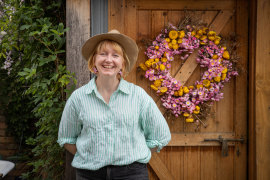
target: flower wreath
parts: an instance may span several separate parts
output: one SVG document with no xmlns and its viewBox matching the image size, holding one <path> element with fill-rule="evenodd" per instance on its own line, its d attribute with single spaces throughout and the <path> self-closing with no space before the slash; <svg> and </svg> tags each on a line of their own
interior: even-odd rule
<svg viewBox="0 0 270 180">
<path fill-rule="evenodd" d="M 171 25 L 163 30 L 161 32 L 147 49 L 145 53 L 149 59 L 139 65 L 145 72 L 145 78 L 147 78 L 151 81 L 153 81 L 151 88 L 156 91 L 157 94 L 161 96 L 162 105 L 169 110 L 177 117 L 181 115 L 185 117 L 186 122 L 194 122 L 194 118 L 199 123 L 199 119 L 203 123 L 198 117 L 202 112 L 202 105 L 207 102 L 219 101 L 223 97 L 223 93 L 221 91 L 224 86 L 224 83 L 229 81 L 232 76 L 238 75 L 238 72 L 234 70 L 233 64 L 230 59 L 230 55 L 226 47 L 220 45 L 221 37 L 217 35 L 215 31 L 211 31 L 205 27 L 198 28 L 194 26 L 188 25 L 185 28 L 179 29 Z M 199 66 L 207 69 L 202 73 L 201 80 L 195 82 L 195 85 L 191 86 L 183 86 L 179 81 L 172 77 L 169 71 L 170 67 L 175 55 L 180 55 L 181 59 L 185 60 L 196 49 L 198 49 L 198 56 L 196 60 Z"/>
</svg>

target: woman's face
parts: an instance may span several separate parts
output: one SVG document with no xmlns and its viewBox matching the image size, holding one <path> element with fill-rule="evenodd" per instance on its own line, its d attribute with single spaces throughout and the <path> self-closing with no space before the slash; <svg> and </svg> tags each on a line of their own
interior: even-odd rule
<svg viewBox="0 0 270 180">
<path fill-rule="evenodd" d="M 121 52 L 117 52 L 113 47 L 112 45 L 108 44 L 105 47 L 101 48 L 100 52 L 97 52 L 96 56 L 95 54 L 95 67 L 96 67 L 98 72 L 98 76 L 104 76 L 113 77 L 117 77 L 117 75 L 121 69 L 122 69 L 124 60 Z"/>
</svg>

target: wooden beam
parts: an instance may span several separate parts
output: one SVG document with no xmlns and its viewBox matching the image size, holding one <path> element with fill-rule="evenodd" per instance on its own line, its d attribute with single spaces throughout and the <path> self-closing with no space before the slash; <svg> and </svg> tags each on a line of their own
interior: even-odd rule
<svg viewBox="0 0 270 180">
<path fill-rule="evenodd" d="M 270 0 L 257 0 L 257 8 L 256 39 L 256 43 L 255 76 L 255 83 L 256 87 L 255 91 L 255 101 L 256 107 L 255 111 L 256 127 L 256 151 L 257 175 L 256 179 L 270 179 L 270 173 L 269 169 L 270 165 L 270 154 L 269 156 L 270 148 L 270 117 L 269 119 L 270 111 L 270 82 L 269 78 L 270 70 L 270 25 L 269 21 L 270 17 Z"/>
<path fill-rule="evenodd" d="M 222 0 L 218 1 L 214 0 L 208 0 L 202 1 L 194 0 L 190 0 L 189 3 L 186 3 L 186 1 L 181 1 L 177 0 L 173 1 L 159 0 L 146 0 L 148 1 L 142 0 L 138 0 L 137 3 L 138 9 L 141 10 L 149 10 L 147 9 L 156 10 L 161 10 L 163 9 L 168 10 L 166 9 L 175 10 L 205 10 L 228 10 L 233 9 L 235 1 L 234 0 L 230 0 L 226 1 Z M 159 5 L 163 4 L 162 5 L 162 6 Z"/>
<path fill-rule="evenodd" d="M 180 81 L 182 85 L 184 85 L 192 74 L 198 65 L 198 64 L 196 61 L 196 59 L 198 55 L 198 51 L 194 51 L 188 58 L 178 72 L 176 73 L 175 78 L 176 79 Z M 234 12 L 228 11 L 221 11 L 214 20 L 209 26 L 209 29 L 212 30 L 216 31 L 217 34 L 219 34 L 222 30 L 228 21 L 231 17 L 233 13 Z"/>
<path fill-rule="evenodd" d="M 172 137 L 171 140 L 167 146 L 218 146 L 222 145 L 218 142 L 204 142 L 204 139 L 218 139 L 220 135 L 223 138 L 228 139 L 241 138 L 235 136 L 234 133 L 171 133 Z M 234 142 L 228 142 L 228 145 L 234 145 Z"/>
<path fill-rule="evenodd" d="M 158 176 L 160 180 L 173 180 L 175 179 L 168 169 L 164 164 L 160 158 L 159 158 L 157 153 L 152 153 L 152 156 L 150 161 L 149 162 L 150 165 L 155 172 L 157 176 Z"/>
<path fill-rule="evenodd" d="M 90 0 L 66 0 L 66 25 L 69 29 L 66 36 L 66 60 L 67 68 L 70 72 L 75 73 L 75 78 L 77 79 L 77 83 L 76 88 L 80 87 L 87 83 L 90 79 L 90 75 L 89 71 L 87 67 L 87 62 L 83 58 L 81 54 L 81 48 L 83 44 L 90 36 Z M 71 165 L 72 160 L 74 156 L 66 150 L 66 161 L 65 176 L 65 180 L 71 180 L 76 179 L 76 175 L 75 170 Z"/>
<path fill-rule="evenodd" d="M 66 37 L 66 62 L 68 70 L 75 74 L 77 81 L 77 88 L 87 83 L 90 79 L 90 73 L 87 66 L 87 62 L 83 58 L 81 54 L 81 48 L 83 44 L 90 36 L 90 0 L 66 0 L 66 25 L 69 30 Z"/>
</svg>

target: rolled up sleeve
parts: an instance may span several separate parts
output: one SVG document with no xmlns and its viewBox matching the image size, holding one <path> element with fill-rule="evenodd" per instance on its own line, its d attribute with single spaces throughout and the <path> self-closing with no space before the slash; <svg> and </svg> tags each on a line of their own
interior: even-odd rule
<svg viewBox="0 0 270 180">
<path fill-rule="evenodd" d="M 157 152 L 159 152 L 162 148 L 168 144 L 171 139 L 171 134 L 167 123 L 165 119 L 155 103 L 151 97 L 146 97 L 143 103 L 144 105 L 142 109 L 141 110 L 141 123 L 144 134 L 146 139 L 146 143 L 149 148 L 156 148 L 157 146 Z"/>
<path fill-rule="evenodd" d="M 61 120 L 59 127 L 58 135 L 58 139 L 57 141 L 62 148 L 64 144 L 76 144 L 76 142 L 77 138 L 81 131 L 81 123 L 78 118 L 78 113 L 76 110 L 76 108 L 72 100 L 72 97 L 70 97 L 66 104 L 62 115 Z"/>
</svg>

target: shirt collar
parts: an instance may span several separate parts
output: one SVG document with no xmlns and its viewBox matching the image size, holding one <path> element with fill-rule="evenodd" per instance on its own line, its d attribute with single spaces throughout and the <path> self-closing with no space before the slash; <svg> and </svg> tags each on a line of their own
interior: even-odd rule
<svg viewBox="0 0 270 180">
<path fill-rule="evenodd" d="M 119 85 L 116 91 L 116 92 L 120 91 L 126 94 L 129 94 L 130 93 L 129 86 L 128 82 L 126 81 L 122 78 L 121 77 Z M 97 87 L 95 82 L 95 78 L 92 78 L 88 84 L 86 85 L 85 94 L 90 94 L 94 91 L 97 91 Z"/>
</svg>

